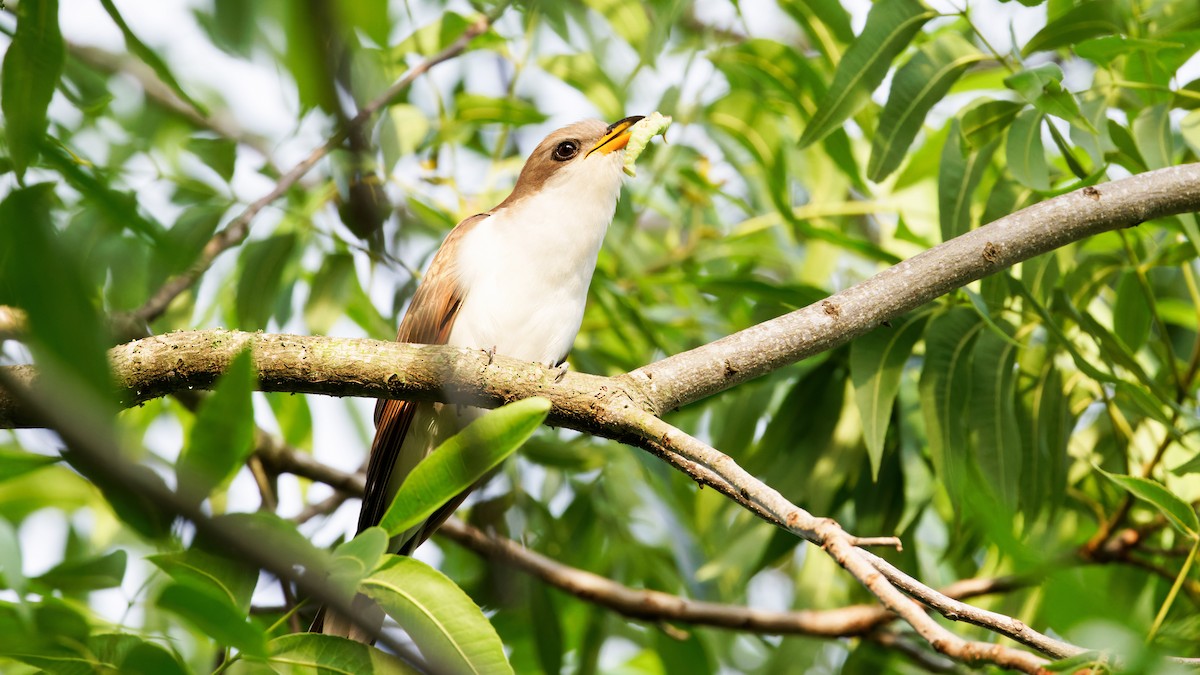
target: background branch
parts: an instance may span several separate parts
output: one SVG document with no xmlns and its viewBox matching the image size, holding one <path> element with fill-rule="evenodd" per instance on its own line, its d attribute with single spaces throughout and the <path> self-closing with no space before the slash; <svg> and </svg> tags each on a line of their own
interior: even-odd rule
<svg viewBox="0 0 1200 675">
<path fill-rule="evenodd" d="M 433 67 L 462 53 L 473 39 L 485 32 L 491 24 L 492 17 L 482 17 L 470 25 L 460 37 L 447 47 L 411 69 L 383 93 L 366 105 L 323 144 L 315 149 L 303 160 L 282 176 L 268 193 L 251 204 L 205 245 L 197 261 L 185 272 L 169 279 L 140 307 L 132 312 L 132 320 L 150 322 L 162 315 L 172 300 L 192 286 L 222 252 L 241 243 L 248 236 L 250 224 L 261 210 L 282 196 L 323 158 L 341 145 L 354 130 L 364 124 L 411 85 L 415 79 Z"/>
</svg>

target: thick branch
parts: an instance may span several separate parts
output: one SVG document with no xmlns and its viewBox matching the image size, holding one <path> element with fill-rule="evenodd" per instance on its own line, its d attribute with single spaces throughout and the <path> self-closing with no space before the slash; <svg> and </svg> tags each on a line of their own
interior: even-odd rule
<svg viewBox="0 0 1200 675">
<path fill-rule="evenodd" d="M 674 409 L 843 344 L 946 293 L 1023 261 L 1102 232 L 1138 225 L 1148 220 L 1200 210 L 1200 164 L 1188 164 L 1144 173 L 1055 197 L 1017 212 L 923 252 L 821 302 L 762 323 L 690 351 L 677 354 L 638 369 L 630 374 L 646 391 L 658 412 Z"/>
</svg>

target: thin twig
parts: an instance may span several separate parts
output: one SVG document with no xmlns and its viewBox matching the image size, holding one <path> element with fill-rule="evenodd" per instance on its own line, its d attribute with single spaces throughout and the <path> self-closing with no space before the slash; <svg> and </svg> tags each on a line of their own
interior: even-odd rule
<svg viewBox="0 0 1200 675">
<path fill-rule="evenodd" d="M 219 254 L 243 241 L 248 234 L 250 224 L 261 210 L 282 196 L 323 158 L 342 144 L 353 130 L 364 124 L 411 85 L 415 79 L 433 67 L 462 53 L 473 39 L 487 30 L 493 20 L 489 17 L 482 17 L 468 27 L 460 37 L 444 49 L 411 69 L 381 95 L 364 106 L 348 123 L 344 125 L 325 142 L 280 178 L 269 192 L 251 204 L 222 230 L 213 236 L 205 246 L 196 262 L 185 272 L 169 279 L 139 308 L 132 312 L 132 318 L 142 322 L 150 322 L 162 315 L 173 300 L 193 285 L 211 265 Z"/>
</svg>

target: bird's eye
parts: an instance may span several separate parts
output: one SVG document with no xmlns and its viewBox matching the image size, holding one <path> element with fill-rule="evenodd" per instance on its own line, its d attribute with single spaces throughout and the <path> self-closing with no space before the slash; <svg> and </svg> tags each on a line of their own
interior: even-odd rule
<svg viewBox="0 0 1200 675">
<path fill-rule="evenodd" d="M 566 161 L 571 159 L 577 155 L 579 150 L 579 145 L 577 141 L 571 140 L 567 140 L 559 143 L 552 152 L 552 158 L 558 161 Z"/>
</svg>

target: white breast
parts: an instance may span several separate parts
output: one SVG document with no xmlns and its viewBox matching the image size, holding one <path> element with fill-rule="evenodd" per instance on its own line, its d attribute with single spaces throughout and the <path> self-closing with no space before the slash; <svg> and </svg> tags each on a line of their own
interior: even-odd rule
<svg viewBox="0 0 1200 675">
<path fill-rule="evenodd" d="M 463 240 L 457 266 L 466 294 L 448 340 L 450 345 L 496 350 L 499 354 L 555 366 L 567 355 L 581 324 L 588 290 L 604 235 L 614 213 L 620 185 L 619 163 L 605 158 L 602 166 L 580 164 L 590 175 L 564 170 L 560 179 L 548 183 L 535 195 L 529 196 L 479 222 Z"/>
</svg>

